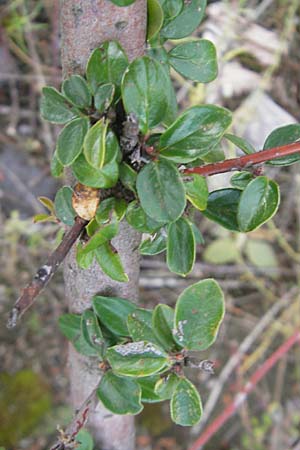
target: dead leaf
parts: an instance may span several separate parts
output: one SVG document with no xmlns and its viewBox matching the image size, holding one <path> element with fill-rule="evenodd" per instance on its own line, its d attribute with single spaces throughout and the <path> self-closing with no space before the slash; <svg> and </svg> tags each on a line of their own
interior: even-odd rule
<svg viewBox="0 0 300 450">
<path fill-rule="evenodd" d="M 91 220 L 95 216 L 98 205 L 100 200 L 99 195 L 99 189 L 89 187 L 82 184 L 78 182 L 74 188 L 72 199 L 72 205 L 78 216 L 86 220 Z"/>
</svg>

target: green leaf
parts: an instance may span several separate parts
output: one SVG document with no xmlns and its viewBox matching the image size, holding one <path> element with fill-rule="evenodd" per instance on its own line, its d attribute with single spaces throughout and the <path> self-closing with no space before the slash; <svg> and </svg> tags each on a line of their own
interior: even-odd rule
<svg viewBox="0 0 300 450">
<path fill-rule="evenodd" d="M 124 336 L 129 336 L 129 332 L 127 326 L 127 318 L 129 314 L 133 312 L 136 308 L 135 304 L 125 299 L 113 297 L 94 296 L 93 301 L 93 307 L 95 312 L 98 316 L 101 322 L 104 323 L 108 330 L 117 335 Z"/>
<path fill-rule="evenodd" d="M 151 376 L 138 378 L 137 381 L 141 388 L 142 392 L 142 394 L 141 399 L 143 403 L 154 403 L 161 402 L 162 400 L 154 391 L 155 386 L 160 377 L 159 375 L 153 375 Z"/>
<path fill-rule="evenodd" d="M 147 14 L 148 12 L 147 19 L 147 40 L 150 40 L 156 36 L 160 30 L 163 24 L 164 16 L 162 8 L 158 0 L 147 0 Z"/>
<path fill-rule="evenodd" d="M 71 340 L 72 343 L 77 351 L 82 354 L 88 356 L 98 356 L 96 349 L 90 346 L 85 340 L 82 335 L 81 330 L 81 316 L 73 314 L 65 314 L 60 316 L 58 324 L 61 331 L 67 339 Z"/>
<path fill-rule="evenodd" d="M 262 268 L 275 268 L 279 266 L 277 256 L 273 248 L 273 245 L 267 242 L 260 239 L 247 239 L 247 241 L 244 250 L 247 257 L 251 264 L 257 267 Z"/>
<path fill-rule="evenodd" d="M 193 106 L 187 110 L 161 135 L 160 142 L 160 151 L 161 155 L 178 163 L 187 163 L 208 154 L 216 145 L 220 140 L 223 134 L 231 122 L 231 114 L 227 109 L 212 105 Z"/>
<path fill-rule="evenodd" d="M 134 113 L 138 119 L 140 131 L 145 134 L 152 128 L 158 125 L 164 118 L 167 108 L 169 100 L 169 83 L 168 76 L 163 66 L 158 62 L 148 57 L 144 56 L 136 59 L 130 64 L 126 72 L 122 81 L 122 97 L 125 109 L 127 113 Z"/>
<path fill-rule="evenodd" d="M 157 233 L 154 238 L 152 237 L 147 239 L 143 241 L 142 242 L 139 247 L 139 250 L 142 255 L 156 255 L 166 250 L 167 246 L 166 236 L 162 233 Z"/>
<path fill-rule="evenodd" d="M 53 87 L 44 87 L 42 90 L 42 96 L 41 100 L 40 109 L 41 115 L 43 119 L 53 123 L 60 124 L 64 124 L 70 121 L 79 115 L 78 111 L 74 107 L 68 103 L 67 99 L 62 95 Z"/>
<path fill-rule="evenodd" d="M 81 429 L 77 434 L 75 438 L 75 439 L 79 444 L 80 445 L 75 448 L 78 450 L 93 450 L 94 448 L 93 438 L 92 437 L 88 431 L 84 429 Z"/>
<path fill-rule="evenodd" d="M 245 154 L 252 154 L 256 152 L 255 148 L 253 147 L 251 143 L 242 138 L 229 133 L 227 133 L 224 135 L 224 139 L 225 138 L 231 142 L 237 147 L 242 150 Z"/>
<path fill-rule="evenodd" d="M 176 93 L 171 79 L 170 76 L 169 72 L 167 72 L 168 80 L 168 103 L 167 107 L 166 112 L 162 121 L 165 126 L 169 126 L 173 123 L 176 118 L 178 113 L 178 109 Z M 165 69 L 168 70 L 169 66 Z"/>
<path fill-rule="evenodd" d="M 127 207 L 127 202 L 123 199 L 118 199 L 113 197 L 109 197 L 101 201 L 97 209 L 95 217 L 97 223 L 101 225 L 107 223 L 111 220 L 112 214 L 115 213 L 115 216 L 118 222 L 124 217 Z"/>
<path fill-rule="evenodd" d="M 128 6 L 134 3 L 137 0 L 110 0 L 112 3 L 116 5 L 121 7 Z"/>
<path fill-rule="evenodd" d="M 153 314 L 152 321 L 152 326 L 155 334 L 157 338 L 163 347 L 166 351 L 170 351 L 174 350 L 174 346 L 176 349 L 176 343 L 174 340 L 172 332 L 173 328 L 174 320 L 174 310 L 170 307 L 164 304 L 160 304 L 155 307 Z"/>
<path fill-rule="evenodd" d="M 43 222 L 52 221 L 56 222 L 56 220 L 54 216 L 47 214 L 36 214 L 38 215 L 34 215 L 33 220 L 34 223 L 38 223 Z"/>
<path fill-rule="evenodd" d="M 268 136 L 264 144 L 264 149 L 285 145 L 298 141 L 300 138 L 300 124 L 291 124 L 276 129 Z M 300 159 L 300 153 L 295 154 L 275 159 L 271 161 L 267 162 L 267 164 L 277 166 L 287 166 L 299 161 Z"/>
<path fill-rule="evenodd" d="M 116 185 L 118 178 L 119 173 L 118 168 L 118 164 L 115 159 L 104 165 L 102 169 L 97 169 L 92 167 L 85 159 L 84 155 L 80 155 L 72 165 L 72 169 L 75 176 L 78 181 L 87 186 L 98 188 L 110 188 Z"/>
<path fill-rule="evenodd" d="M 160 160 L 156 162 L 149 162 L 139 173 L 137 179 L 137 191 L 143 209 L 151 218 L 159 222 L 165 223 L 174 221 L 182 215 L 186 205 L 185 190 L 177 168 L 171 162 L 164 160 Z"/>
<path fill-rule="evenodd" d="M 209 245 L 205 249 L 203 256 L 205 261 L 214 264 L 225 264 L 234 262 L 238 262 L 240 255 L 240 253 L 235 240 L 231 238 L 222 238 L 214 241 Z"/>
<path fill-rule="evenodd" d="M 90 346 L 95 348 L 101 357 L 103 358 L 104 344 L 105 344 L 104 340 L 98 321 L 98 319 L 94 312 L 90 310 L 85 310 L 81 316 L 81 329 L 82 335 L 85 340 Z"/>
<path fill-rule="evenodd" d="M 185 5 L 183 9 L 174 19 L 167 22 L 163 27 L 161 31 L 161 35 L 165 38 L 170 39 L 179 39 L 188 36 L 198 27 L 204 16 L 206 5 L 206 0 L 192 0 L 191 2 Z"/>
<path fill-rule="evenodd" d="M 94 99 L 94 103 L 96 110 L 102 113 L 108 109 L 112 102 L 114 97 L 115 91 L 115 87 L 112 83 L 108 83 L 106 84 L 100 85 L 96 90 Z"/>
<path fill-rule="evenodd" d="M 55 209 L 53 201 L 47 197 L 43 196 L 39 196 L 38 199 L 39 202 L 52 214 L 56 213 L 55 212 Z"/>
<path fill-rule="evenodd" d="M 50 166 L 51 174 L 52 176 L 56 178 L 61 176 L 63 173 L 64 168 L 62 164 L 60 162 L 57 156 L 57 152 L 55 151 L 52 157 Z"/>
<path fill-rule="evenodd" d="M 162 399 L 166 400 L 171 399 L 172 396 L 178 384 L 181 380 L 180 379 L 176 374 L 172 373 L 169 373 L 165 376 L 160 378 L 155 385 L 154 392 Z"/>
<path fill-rule="evenodd" d="M 182 10 L 183 8 L 183 1 L 181 0 L 161 0 L 161 4 L 163 11 L 165 19 L 168 21 L 177 17 Z"/>
<path fill-rule="evenodd" d="M 113 371 L 120 375 L 138 377 L 145 377 L 156 373 L 169 364 L 168 355 L 160 348 L 152 343 L 145 341 L 138 342 L 134 342 L 123 345 L 119 345 L 109 348 L 106 355 Z"/>
<path fill-rule="evenodd" d="M 83 246 L 81 242 L 79 242 L 77 246 L 76 257 L 76 261 L 79 267 L 83 269 L 88 269 L 91 265 L 93 262 L 95 255 L 93 251 L 86 253 L 84 253 L 82 252 Z"/>
<path fill-rule="evenodd" d="M 241 196 L 241 192 L 239 189 L 227 188 L 211 192 L 208 198 L 207 209 L 201 212 L 209 219 L 232 231 L 239 231 L 239 225 L 237 219 L 237 214 L 239 202 Z"/>
<path fill-rule="evenodd" d="M 252 173 L 245 171 L 240 171 L 242 172 L 238 172 L 233 175 L 230 180 L 231 185 L 241 190 L 244 190 L 245 188 L 249 183 L 251 181 L 254 179 L 254 175 Z"/>
<path fill-rule="evenodd" d="M 208 196 L 209 194 L 206 180 L 203 176 L 196 174 L 191 175 L 192 181 L 188 181 L 184 183 L 184 185 L 186 192 L 187 199 L 191 202 L 193 206 L 201 211 L 206 209 L 207 205 Z"/>
<path fill-rule="evenodd" d="M 196 252 L 196 248 L 194 236 L 191 226 L 187 219 L 183 218 L 179 218 L 176 222 L 171 223 L 168 228 L 167 249 L 167 264 L 170 271 L 183 276 L 187 275 L 192 270 L 195 260 Z"/>
<path fill-rule="evenodd" d="M 86 226 L 86 231 L 88 236 L 90 237 L 94 235 L 99 229 L 99 225 L 95 219 L 94 217 Z"/>
<path fill-rule="evenodd" d="M 201 399 L 197 390 L 193 384 L 187 379 L 183 378 L 177 385 L 173 393 L 171 400 L 170 407 L 172 420 L 177 424 L 183 426 L 191 426 L 197 424 L 201 418 L 202 414 L 202 406 Z"/>
<path fill-rule="evenodd" d="M 55 198 L 54 204 L 55 208 L 55 212 L 58 219 L 65 224 L 72 226 L 74 223 L 74 218 L 76 217 L 76 213 L 72 205 L 72 199 L 73 191 L 70 187 L 65 186 L 57 191 Z"/>
<path fill-rule="evenodd" d="M 136 185 L 137 173 L 127 164 L 123 162 L 122 162 L 119 169 L 120 171 L 120 180 L 123 185 L 128 189 L 135 193 L 136 193 Z"/>
<path fill-rule="evenodd" d="M 127 324 L 130 335 L 134 341 L 147 341 L 160 345 L 156 338 L 152 328 L 152 317 L 153 311 L 141 308 L 138 308 L 129 314 L 127 320 Z"/>
<path fill-rule="evenodd" d="M 105 161 L 106 151 L 106 137 L 108 122 L 103 118 L 97 122 L 90 128 L 85 137 L 84 142 L 84 155 L 86 160 L 93 168 L 98 169 L 102 169 Z"/>
<path fill-rule="evenodd" d="M 57 157 L 63 166 L 68 166 L 72 164 L 80 154 L 82 150 L 83 142 L 86 135 L 88 133 L 89 123 L 88 119 L 84 118 L 76 118 L 70 122 L 63 128 L 58 137 L 56 153 Z"/>
<path fill-rule="evenodd" d="M 116 236 L 119 230 L 119 226 L 118 223 L 112 223 L 103 227 L 90 238 L 86 245 L 82 248 L 81 252 L 83 256 L 88 254 L 112 239 Z"/>
<path fill-rule="evenodd" d="M 183 76 L 191 80 L 203 83 L 208 83 L 216 78 L 218 71 L 216 50 L 214 44 L 210 41 L 205 39 L 201 39 L 196 41 L 182 43 L 173 48 L 169 53 L 169 64 L 178 72 Z"/>
<path fill-rule="evenodd" d="M 85 79 L 79 75 L 72 75 L 62 83 L 62 91 L 65 96 L 75 106 L 82 108 L 87 108 L 91 106 L 91 102 L 92 98 L 87 83 Z"/>
<path fill-rule="evenodd" d="M 261 176 L 256 178 L 247 185 L 240 198 L 237 217 L 240 230 L 243 232 L 249 232 L 259 227 L 271 218 L 276 212 L 279 206 L 280 196 L 278 184 L 264 176 Z"/>
<path fill-rule="evenodd" d="M 224 297 L 221 289 L 218 283 L 212 279 L 205 279 L 186 288 L 179 297 L 176 304 L 175 313 L 175 328 L 173 332 L 174 338 L 179 345 L 189 350 L 195 350 L 199 351 L 207 349 L 215 340 L 219 327 L 224 315 Z"/>
<path fill-rule="evenodd" d="M 205 244 L 205 241 L 203 236 L 201 232 L 196 224 L 192 222 L 190 222 L 194 236 L 196 244 L 201 244 L 201 245 Z"/>
<path fill-rule="evenodd" d="M 122 263 L 121 259 L 117 251 L 110 242 L 106 242 L 100 246 L 95 250 L 96 259 L 102 271 L 112 279 L 119 282 L 128 282 L 129 280 L 128 276 L 125 272 Z"/>
<path fill-rule="evenodd" d="M 107 409 L 115 414 L 138 414 L 143 409 L 143 405 L 141 403 L 141 389 L 139 385 L 135 380 L 118 376 L 109 369 L 103 376 L 97 389 L 97 395 L 103 404 Z"/>
<path fill-rule="evenodd" d="M 162 225 L 161 223 L 154 220 L 146 214 L 142 207 L 138 203 L 137 201 L 132 201 L 128 206 L 126 213 L 126 219 L 131 227 L 141 232 L 150 233 L 154 232 L 159 229 Z"/>
<path fill-rule="evenodd" d="M 119 96 L 121 81 L 124 73 L 128 65 L 128 60 L 126 55 L 120 44 L 115 41 L 110 41 L 103 44 L 92 52 L 87 64 L 86 75 L 93 94 L 95 93 L 99 85 L 102 84 L 113 83 L 116 87 L 116 95 Z"/>
</svg>

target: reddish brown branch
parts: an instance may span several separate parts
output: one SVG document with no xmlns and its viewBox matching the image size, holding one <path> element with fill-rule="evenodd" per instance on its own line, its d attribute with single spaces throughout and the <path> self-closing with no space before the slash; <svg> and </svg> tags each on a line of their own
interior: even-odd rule
<svg viewBox="0 0 300 450">
<path fill-rule="evenodd" d="M 196 173 L 205 176 L 207 176 L 227 172 L 237 170 L 237 171 L 262 163 L 275 159 L 298 153 L 300 153 L 300 142 L 296 142 L 294 143 L 261 151 L 251 154 L 242 156 L 237 158 L 229 159 L 220 162 L 209 164 L 198 167 L 186 169 L 182 172 L 188 174 Z"/>
<path fill-rule="evenodd" d="M 230 418 L 233 415 L 246 399 L 249 393 L 254 389 L 257 384 L 272 368 L 290 349 L 294 344 L 300 341 L 300 331 L 296 331 L 293 335 L 282 344 L 253 374 L 243 388 L 235 397 L 232 403 L 229 404 L 224 410 L 203 432 L 188 450 L 198 450 L 211 439 L 212 436 L 216 434 L 219 430 Z"/>
<path fill-rule="evenodd" d="M 65 234 L 61 243 L 48 258 L 44 265 L 38 269 L 33 279 L 23 290 L 20 296 L 17 300 L 9 316 L 9 319 L 7 323 L 7 328 L 12 328 L 16 326 L 18 320 L 33 303 L 38 295 L 50 280 L 80 235 L 84 227 L 88 223 L 83 219 L 76 216 L 75 223 L 69 231 Z"/>
</svg>

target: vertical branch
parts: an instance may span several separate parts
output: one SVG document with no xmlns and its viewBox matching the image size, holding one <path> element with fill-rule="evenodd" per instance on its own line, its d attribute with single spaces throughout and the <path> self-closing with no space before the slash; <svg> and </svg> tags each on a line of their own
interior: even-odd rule
<svg viewBox="0 0 300 450">
<path fill-rule="evenodd" d="M 130 60 L 143 54 L 145 45 L 147 10 L 146 0 L 137 0 L 131 5 L 127 7 L 119 7 L 107 0 L 61 0 L 62 61 L 64 77 L 76 73 L 83 73 L 88 58 L 92 50 L 107 40 L 118 40 L 126 51 Z M 71 312 L 80 313 L 91 305 L 91 297 L 97 293 L 104 295 L 118 296 L 136 300 L 138 293 L 139 261 L 138 250 L 141 235 L 123 222 L 120 227 L 119 235 L 112 241 L 119 254 L 129 278 L 129 283 L 120 283 L 112 281 L 101 270 L 95 262 L 88 270 L 82 270 L 77 267 L 75 256 L 75 249 L 73 248 L 65 262 L 64 274 L 65 280 L 66 294 Z M 134 424 L 132 416 L 116 416 L 105 410 L 100 403 L 91 406 L 88 424 L 98 448 L 105 450 L 134 450 Z M 84 401 L 99 382 L 100 374 L 97 362 L 90 358 L 82 356 L 70 348 L 69 357 L 70 382 L 71 386 L 71 401 L 74 408 L 79 408 Z"/>
</svg>

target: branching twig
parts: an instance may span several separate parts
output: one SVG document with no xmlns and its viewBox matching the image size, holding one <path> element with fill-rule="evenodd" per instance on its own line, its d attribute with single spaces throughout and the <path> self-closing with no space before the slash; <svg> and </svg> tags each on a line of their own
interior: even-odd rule
<svg viewBox="0 0 300 450">
<path fill-rule="evenodd" d="M 76 448 L 77 444 L 75 439 L 80 430 L 84 427 L 87 422 L 90 410 L 91 403 L 92 403 L 96 396 L 96 389 L 94 389 L 84 402 L 76 413 L 72 421 L 67 427 L 65 431 L 60 430 L 60 435 L 56 443 L 52 446 L 50 450 L 65 450 L 69 449 Z"/>
<path fill-rule="evenodd" d="M 188 450 L 199 450 L 203 445 L 209 441 L 230 418 L 244 402 L 250 392 L 254 389 L 257 384 L 273 367 L 290 349 L 295 344 L 300 341 L 300 331 L 297 330 L 294 334 L 283 343 L 253 374 L 240 392 L 236 395 L 234 399 L 223 411 L 204 431 Z"/>
<path fill-rule="evenodd" d="M 272 160 L 278 158 L 298 153 L 300 153 L 300 142 L 296 142 L 291 144 L 264 150 L 251 154 L 245 155 L 240 157 L 229 159 L 219 162 L 205 165 L 198 167 L 185 169 L 183 173 L 187 174 L 191 174 L 196 173 L 201 175 L 206 176 L 233 171 L 237 171 L 254 166 L 257 164 L 264 163 Z"/>
<path fill-rule="evenodd" d="M 33 303 L 40 292 L 44 288 L 58 268 L 61 263 L 62 262 L 81 233 L 84 227 L 88 223 L 83 219 L 76 216 L 75 223 L 69 231 L 65 235 L 61 243 L 48 258 L 45 264 L 38 269 L 33 279 L 23 290 L 21 295 L 16 302 L 10 314 L 7 324 L 8 329 L 16 326 L 18 320 Z"/>
</svg>

